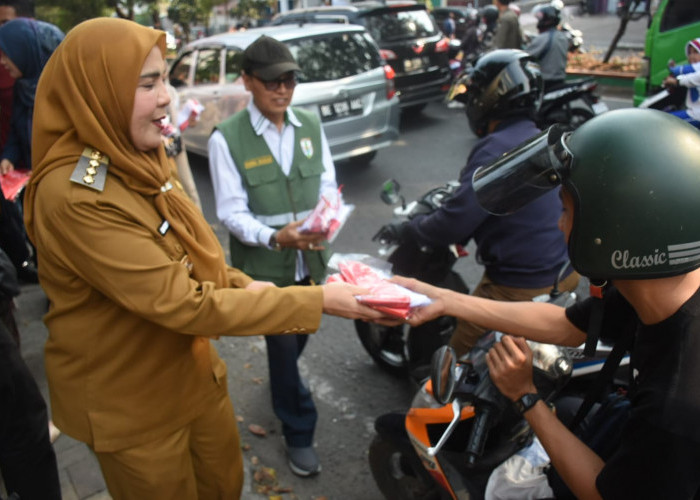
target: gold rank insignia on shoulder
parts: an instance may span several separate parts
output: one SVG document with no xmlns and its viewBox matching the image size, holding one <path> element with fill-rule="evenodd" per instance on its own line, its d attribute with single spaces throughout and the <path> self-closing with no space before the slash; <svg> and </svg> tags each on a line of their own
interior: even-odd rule
<svg viewBox="0 0 700 500">
<path fill-rule="evenodd" d="M 106 175 L 109 164 L 109 157 L 94 148 L 86 147 L 83 152 L 70 178 L 72 182 L 88 187 L 97 191 L 103 191 L 106 179 Z"/>
</svg>

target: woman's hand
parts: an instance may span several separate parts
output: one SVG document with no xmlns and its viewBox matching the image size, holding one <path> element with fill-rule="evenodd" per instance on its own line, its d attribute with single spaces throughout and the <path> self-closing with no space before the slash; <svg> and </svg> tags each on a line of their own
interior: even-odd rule
<svg viewBox="0 0 700 500">
<path fill-rule="evenodd" d="M 377 322 L 390 326 L 396 325 L 402 323 L 401 320 L 391 317 L 360 303 L 356 300 L 356 296 L 370 293 L 368 289 L 345 283 L 337 282 L 323 285 L 321 287 L 323 291 L 323 312 L 329 314 L 351 319 L 358 319 Z"/>
<path fill-rule="evenodd" d="M 533 355 L 529 346 L 524 338 L 506 335 L 487 352 L 486 359 L 491 379 L 502 394 L 514 401 L 527 393 L 537 392 L 533 379 L 532 359 Z"/>
</svg>

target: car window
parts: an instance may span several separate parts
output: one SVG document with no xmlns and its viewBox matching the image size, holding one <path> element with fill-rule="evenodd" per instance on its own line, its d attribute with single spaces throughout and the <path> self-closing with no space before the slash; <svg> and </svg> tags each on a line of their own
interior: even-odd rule
<svg viewBox="0 0 700 500">
<path fill-rule="evenodd" d="M 170 82 L 174 87 L 178 87 L 186 85 L 189 79 L 190 70 L 193 63 L 193 53 L 189 52 L 182 55 L 173 65 L 170 70 Z"/>
<path fill-rule="evenodd" d="M 226 53 L 225 68 L 225 83 L 231 83 L 238 79 L 241 73 L 242 55 L 242 51 L 237 49 L 233 49 L 229 48 Z"/>
<path fill-rule="evenodd" d="M 697 5 L 697 0 L 670 0 L 663 15 L 660 26 L 660 31 L 666 31 L 700 21 L 700 10 Z"/>
<path fill-rule="evenodd" d="M 334 80 L 362 73 L 381 66 L 381 60 L 376 46 L 367 33 L 356 32 L 354 33 L 342 33 L 288 41 L 286 42 L 302 70 L 298 76 L 299 83 Z"/>
<path fill-rule="evenodd" d="M 373 38 L 379 43 L 419 37 L 433 36 L 437 33 L 436 27 L 427 11 L 423 10 L 412 10 L 404 11 L 399 10 L 395 11 L 383 11 L 379 14 L 366 15 L 365 20 L 365 26 Z"/>
<path fill-rule="evenodd" d="M 218 83 L 220 78 L 220 49 L 200 49 L 198 53 L 197 63 L 195 71 L 194 85 L 213 84 Z"/>
</svg>

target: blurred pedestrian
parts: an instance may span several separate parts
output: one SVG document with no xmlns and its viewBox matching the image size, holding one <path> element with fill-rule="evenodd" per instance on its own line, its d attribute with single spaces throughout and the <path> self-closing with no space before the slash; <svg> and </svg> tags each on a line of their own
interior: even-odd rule
<svg viewBox="0 0 700 500">
<path fill-rule="evenodd" d="M 687 90 L 685 103 L 686 109 L 672 111 L 671 113 L 698 128 L 700 128 L 700 38 L 696 38 L 687 42 L 685 50 L 688 63 L 684 65 L 677 65 L 673 62 L 669 66 L 670 75 L 664 79 L 663 86 L 669 88 L 685 87 Z"/>
<path fill-rule="evenodd" d="M 13 91 L 13 102 L 9 130 L 0 158 L 0 174 L 6 175 L 16 167 L 27 169 L 31 168 L 31 131 L 36 87 L 41 71 L 55 48 L 63 37 L 63 33 L 54 25 L 27 18 L 17 18 L 0 25 L 0 63 L 14 80 Z M 37 281 L 36 269 L 26 237 L 19 205 L 0 193 L 0 246 L 10 257 L 20 278 L 24 281 L 33 283 Z"/>
<path fill-rule="evenodd" d="M 50 304 L 45 320 L 49 334 L 45 350 L 45 363 L 54 421 L 63 432 L 87 444 L 95 453 L 113 500 L 170 498 L 233 499 L 240 497 L 243 479 L 242 456 L 235 415 L 228 395 L 226 368 L 210 341 L 222 335 L 311 333 L 319 327 L 322 312 L 363 319 L 382 319 L 378 312 L 358 304 L 353 295 L 368 291 L 352 286 L 335 286 L 275 288 L 272 284 L 254 281 L 242 272 L 226 265 L 223 251 L 209 223 L 171 177 L 172 167 L 161 142 L 162 125 L 170 100 L 166 86 L 165 33 L 123 19 L 96 18 L 73 27 L 47 64 L 37 89 L 33 144 L 33 172 L 25 194 L 25 221 L 29 235 L 38 249 L 40 280 Z"/>
<path fill-rule="evenodd" d="M 512 0 L 493 0 L 493 5 L 495 5 L 499 11 L 499 15 L 492 43 L 493 49 L 503 49 L 507 48 L 514 49 L 522 49 L 522 37 L 518 17 L 515 11 L 508 7 Z"/>
<path fill-rule="evenodd" d="M 14 267 L 8 257 L 0 249 L 0 472 L 7 493 L 23 499 L 60 500 L 61 492 L 55 454 L 51 442 L 47 409 L 42 395 L 29 369 L 20 354 L 19 334 L 13 312 L 14 306 L 13 301 L 20 291 Z"/>
<path fill-rule="evenodd" d="M 0 162 L 0 173 L 4 174 L 16 167 L 31 168 L 31 134 L 36 86 L 43 68 L 56 47 L 63 38 L 63 34 L 55 25 L 26 18 L 17 18 L 6 23 L 0 27 L 0 50 L 2 54 L 0 62 L 15 80 L 13 91 L 13 105 L 10 129 Z"/>
</svg>

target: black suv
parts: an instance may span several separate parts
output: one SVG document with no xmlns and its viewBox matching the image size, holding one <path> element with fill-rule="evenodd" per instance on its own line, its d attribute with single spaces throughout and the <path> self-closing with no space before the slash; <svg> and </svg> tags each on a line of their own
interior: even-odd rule
<svg viewBox="0 0 700 500">
<path fill-rule="evenodd" d="M 272 20 L 272 24 L 340 22 L 363 25 L 375 40 L 385 61 L 392 67 L 395 73 L 395 86 L 398 93 L 401 109 L 421 110 L 428 102 L 442 99 L 449 88 L 451 76 L 448 60 L 449 43 L 423 4 L 392 3 L 389 1 L 385 4 L 373 2 L 357 2 L 347 6 L 331 6 L 292 10 L 278 15 Z"/>
</svg>

